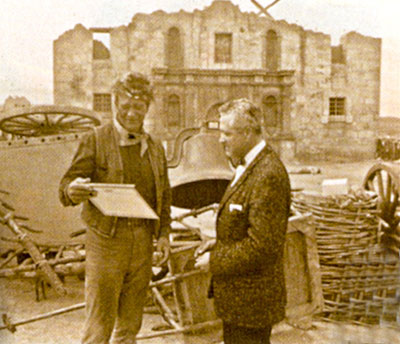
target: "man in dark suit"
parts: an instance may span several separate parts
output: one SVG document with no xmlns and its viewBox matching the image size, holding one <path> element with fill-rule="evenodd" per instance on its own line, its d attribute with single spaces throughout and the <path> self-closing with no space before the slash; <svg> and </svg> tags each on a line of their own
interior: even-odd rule
<svg viewBox="0 0 400 344">
<path fill-rule="evenodd" d="M 248 99 L 237 99 L 226 103 L 219 108 L 220 116 L 220 141 L 223 145 L 227 156 L 236 168 L 236 174 L 220 202 L 216 224 L 216 240 L 210 241 L 198 249 L 197 256 L 210 249 L 212 250 L 197 258 L 197 267 L 206 267 L 209 253 L 209 265 L 212 276 L 212 289 L 216 313 L 223 321 L 224 344 L 235 344 L 270 343 L 272 325 L 282 320 L 285 314 L 286 295 L 283 260 L 285 239 L 290 208 L 290 184 L 286 169 L 274 151 L 267 145 L 262 136 L 258 110 Z"/>
<path fill-rule="evenodd" d="M 86 269 L 85 284 L 86 318 L 82 343 L 87 344 L 108 344 L 111 338 L 113 343 L 134 344 L 141 325 L 143 310 L 152 271 L 153 239 L 157 239 L 157 248 L 160 258 L 160 265 L 168 259 L 169 251 L 170 205 L 171 195 L 163 146 L 144 131 L 143 123 L 153 97 L 152 88 L 148 79 L 140 73 L 129 73 L 114 84 L 113 91 L 113 121 L 91 131 L 82 139 L 71 164 L 61 181 L 59 191 L 62 204 L 66 206 L 73 206 L 83 203 L 82 216 L 88 228 L 86 235 Z M 105 216 L 89 201 L 94 192 L 90 182 L 103 183 L 134 184 L 139 192 L 158 215 L 159 220 L 139 218 Z"/>
</svg>

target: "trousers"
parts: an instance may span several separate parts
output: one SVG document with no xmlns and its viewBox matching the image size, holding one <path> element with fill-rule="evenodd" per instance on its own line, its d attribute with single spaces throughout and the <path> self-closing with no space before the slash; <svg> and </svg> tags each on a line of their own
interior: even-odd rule
<svg viewBox="0 0 400 344">
<path fill-rule="evenodd" d="M 126 225 L 117 227 L 116 235 L 112 238 L 104 238 L 89 229 L 86 234 L 86 265 L 85 286 L 86 318 L 83 331 L 82 344 L 100 344 L 117 343 L 131 344 L 136 343 L 136 336 L 140 329 L 142 322 L 143 311 L 146 300 L 147 290 L 152 274 L 152 258 L 153 248 L 151 231 L 144 226 L 131 226 Z"/>
<path fill-rule="evenodd" d="M 249 328 L 235 325 L 223 322 L 223 334 L 224 344 L 270 344 L 270 338 L 272 327 L 268 326 L 264 328 Z"/>
</svg>

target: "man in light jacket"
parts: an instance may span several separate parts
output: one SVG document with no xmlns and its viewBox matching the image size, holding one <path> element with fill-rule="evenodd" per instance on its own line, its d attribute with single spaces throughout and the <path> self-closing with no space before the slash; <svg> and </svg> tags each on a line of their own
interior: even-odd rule
<svg viewBox="0 0 400 344">
<path fill-rule="evenodd" d="M 147 289 L 152 273 L 153 237 L 158 240 L 157 249 L 162 256 L 160 265 L 168 259 L 169 250 L 170 208 L 170 191 L 165 154 L 161 143 L 155 140 L 143 130 L 143 122 L 153 98 L 153 93 L 149 80 L 141 73 L 129 73 L 114 84 L 113 91 L 113 121 L 93 130 L 83 138 L 73 159 L 71 166 L 62 178 L 59 189 L 61 202 L 66 206 L 74 206 L 83 202 L 82 217 L 88 228 L 86 235 L 86 275 L 85 284 L 86 316 L 82 344 L 108 344 L 111 337 L 114 343 L 136 343 L 136 336 L 140 329 Z M 95 194 L 90 182 L 135 184 L 137 190 L 158 215 L 159 220 L 105 216 L 89 200 Z"/>
</svg>

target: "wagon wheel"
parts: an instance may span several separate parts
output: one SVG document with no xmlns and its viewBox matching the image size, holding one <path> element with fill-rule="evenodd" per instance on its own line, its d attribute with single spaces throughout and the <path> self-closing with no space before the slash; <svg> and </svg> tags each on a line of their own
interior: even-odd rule
<svg viewBox="0 0 400 344">
<path fill-rule="evenodd" d="M 365 189 L 376 193 L 378 197 L 378 207 L 380 212 L 380 216 L 385 223 L 384 230 L 382 237 L 382 242 L 386 244 L 397 253 L 400 249 L 400 208 L 399 210 L 400 201 L 399 197 L 400 191 L 400 164 L 390 163 L 378 163 L 371 168 L 364 179 L 363 185 Z"/>
<path fill-rule="evenodd" d="M 74 133 L 85 131 L 94 126 L 100 124 L 100 121 L 97 117 L 94 112 L 82 108 L 61 106 L 48 105 L 46 106 L 34 106 L 26 109 L 22 109 L 16 112 L 0 121 L 0 130 L 14 135 L 36 137 L 50 135 Z"/>
</svg>

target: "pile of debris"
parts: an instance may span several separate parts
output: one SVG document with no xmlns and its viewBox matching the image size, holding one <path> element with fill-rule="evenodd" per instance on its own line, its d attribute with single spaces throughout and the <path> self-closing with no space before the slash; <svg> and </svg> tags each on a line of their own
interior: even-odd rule
<svg viewBox="0 0 400 344">
<path fill-rule="evenodd" d="M 400 139 L 397 137 L 391 137 L 387 136 L 389 137 L 378 138 L 376 142 L 376 156 L 377 158 L 381 158 L 383 160 L 388 160 L 392 161 L 400 159 Z"/>
<path fill-rule="evenodd" d="M 374 324 L 400 326 L 400 261 L 397 255 L 384 247 L 381 242 L 383 228 L 379 216 L 378 198 L 375 194 L 361 190 L 343 195 L 327 196 L 302 193 L 296 193 L 293 200 L 293 209 L 301 213 L 312 213 L 312 222 L 315 227 L 320 263 L 324 305 L 323 317 L 332 320 L 347 321 L 365 324 Z"/>
<path fill-rule="evenodd" d="M 218 326 L 219 322 L 216 318 L 211 300 L 201 296 L 206 294 L 210 278 L 209 273 L 198 269 L 194 269 L 194 251 L 201 242 L 202 236 L 200 229 L 189 223 L 190 217 L 197 217 L 204 213 L 211 212 L 215 213 L 217 205 L 213 204 L 201 208 L 185 212 L 173 217 L 174 225 L 171 235 L 171 254 L 168 264 L 159 267 L 158 273 L 154 273 L 150 284 L 149 303 L 144 311 L 160 314 L 165 321 L 165 325 L 151 332 L 139 335 L 137 339 L 146 339 L 165 335 L 190 332 Z M 84 245 L 65 242 L 59 245 L 36 242 L 27 232 L 40 233 L 25 224 L 29 219 L 16 213 L 16 209 L 6 201 L 9 192 L 0 189 L 0 228 L 5 227 L 11 235 L 4 236 L 0 235 L 0 241 L 6 242 L 9 249 L 5 252 L 0 254 L 0 278 L 32 278 L 35 282 L 36 300 L 44 299 L 46 286 L 51 286 L 59 296 L 65 296 L 67 291 L 64 282 L 65 276 L 75 276 L 84 280 L 85 264 L 85 252 Z M 84 308 L 86 303 L 79 303 L 74 305 L 15 322 L 11 321 L 7 314 L 2 314 L 3 325 L 0 325 L 0 331 L 6 329 L 14 333 L 18 326 L 38 321 Z M 86 230 L 79 230 L 70 235 L 74 237 L 83 234 Z M 158 260 L 155 254 L 154 259 L 154 266 Z"/>
</svg>

